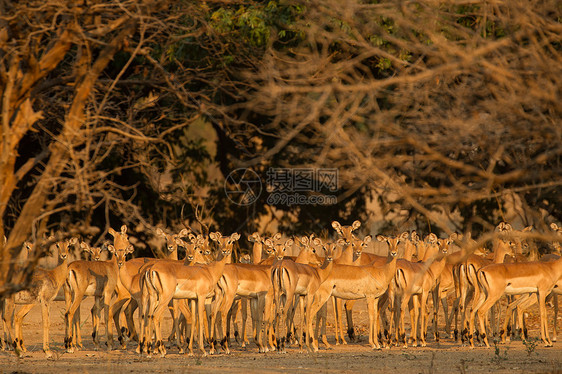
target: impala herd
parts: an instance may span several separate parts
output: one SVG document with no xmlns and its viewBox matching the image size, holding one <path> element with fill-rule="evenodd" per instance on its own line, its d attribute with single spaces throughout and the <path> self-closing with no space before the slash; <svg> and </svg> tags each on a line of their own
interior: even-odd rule
<svg viewBox="0 0 562 374">
<path fill-rule="evenodd" d="M 378 256 L 365 251 L 373 237 L 357 238 L 353 232 L 362 225 L 358 220 L 346 227 L 335 221 L 331 224 L 337 234 L 335 240 L 325 240 L 313 235 L 283 240 L 281 233 L 266 238 L 255 232 L 247 238 L 253 247 L 242 263 L 232 263 L 232 252 L 239 233 L 223 236 L 217 232 L 198 236 L 186 229 L 176 234 L 169 234 L 159 229 L 155 233 L 166 239 L 167 259 L 125 257 L 133 251 L 124 225 L 119 232 L 109 229 L 114 243 L 94 248 L 81 241 L 79 248 L 90 254 L 91 261 L 69 261 L 69 250 L 79 242 L 76 238 L 56 242 L 60 264 L 52 270 L 35 269 L 28 287 L 0 301 L 4 334 L 2 349 L 11 347 L 19 357 L 26 351 L 22 331 L 23 319 L 35 304 L 42 305 L 43 349 L 48 358 L 52 356 L 49 346 L 49 309 L 61 286 L 64 291 L 65 309 L 65 350 L 70 353 L 82 347 L 80 313 L 80 304 L 85 297 L 94 296 L 92 312 L 93 340 L 96 349 L 100 347 L 99 324 L 103 310 L 106 343 L 109 349 L 113 349 L 113 323 L 123 350 L 129 338 L 137 342 L 136 353 L 166 355 L 162 326 L 163 315 L 170 312 L 173 325 L 168 341 L 182 352 L 187 348 L 192 355 L 194 340 L 203 355 L 216 353 L 219 349 L 228 354 L 232 324 L 235 338 L 244 347 L 248 342 L 245 331 L 247 308 L 249 301 L 253 337 L 260 353 L 274 350 L 285 352 L 288 345 L 297 343 L 300 350 L 318 351 L 318 337 L 329 350 L 326 332 L 328 305 L 334 310 L 335 342 L 346 344 L 342 322 L 342 309 L 346 311 L 348 336 L 354 340 L 352 309 L 356 300 L 366 299 L 369 320 L 368 341 L 372 348 L 414 345 L 426 346 L 428 324 L 433 320 L 433 339 L 439 342 L 438 311 L 441 303 L 445 314 L 445 334 L 474 348 L 475 337 L 488 347 L 491 333 L 503 342 L 514 326 L 527 339 L 523 312 L 537 301 L 539 306 L 541 340 L 550 347 L 557 334 L 558 294 L 562 293 L 562 262 L 559 242 L 551 242 L 552 253 L 539 258 L 537 249 L 531 248 L 527 257 L 520 256 L 522 246 L 528 245 L 524 235 L 530 228 L 520 231 L 503 222 L 497 226 L 490 255 L 469 237 L 453 234 L 444 240 L 431 233 L 422 240 L 414 230 L 395 236 L 376 235 L 376 240 L 387 244 L 387 256 Z M 554 337 L 550 339 L 546 315 L 547 299 L 554 303 Z M 507 302 L 503 325 L 499 330 L 499 301 L 505 295 Z M 110 261 L 101 261 L 100 256 L 104 247 L 113 255 Z M 409 311 L 410 333 L 406 340 L 405 311 Z M 235 318 L 242 309 L 242 332 L 238 331 Z M 562 229 L 551 223 L 552 234 L 562 237 Z M 297 245 L 301 250 L 296 257 L 285 255 Z M 178 260 L 178 247 L 185 249 L 186 258 Z M 432 295 L 433 315 L 428 314 L 429 295 Z M 453 310 L 449 314 L 447 298 L 453 296 Z M 298 309 L 301 315 L 300 326 L 294 318 Z M 24 252 L 34 247 L 25 242 Z"/>
</svg>

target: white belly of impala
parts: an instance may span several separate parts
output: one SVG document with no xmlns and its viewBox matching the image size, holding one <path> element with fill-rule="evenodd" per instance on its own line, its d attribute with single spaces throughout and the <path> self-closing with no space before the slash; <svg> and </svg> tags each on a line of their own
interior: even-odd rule
<svg viewBox="0 0 562 374">
<path fill-rule="evenodd" d="M 505 290 L 506 295 L 507 294 L 519 294 L 537 292 L 537 287 L 525 286 L 518 286 L 508 285 Z"/>
<path fill-rule="evenodd" d="M 182 287 L 178 285 L 179 286 L 176 286 L 174 294 L 174 298 L 181 299 L 192 299 L 196 298 L 196 294 L 191 290 L 187 289 L 182 289 Z"/>
</svg>

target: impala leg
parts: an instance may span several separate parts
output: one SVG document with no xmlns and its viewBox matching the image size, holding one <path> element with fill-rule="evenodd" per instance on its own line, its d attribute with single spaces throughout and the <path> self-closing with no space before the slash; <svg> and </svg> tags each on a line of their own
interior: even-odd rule
<svg viewBox="0 0 562 374">
<path fill-rule="evenodd" d="M 227 301 L 225 296 L 217 312 L 220 313 L 220 319 L 218 319 L 220 325 L 218 330 L 222 334 L 216 338 L 220 339 L 222 348 L 226 354 L 230 354 L 229 346 L 230 338 L 229 340 L 230 333 L 229 324 L 233 315 L 232 311 L 236 311 L 237 307 L 236 305 L 239 300 L 235 301 Z M 218 299 L 214 301 L 218 304 Z M 237 326 L 234 330 L 237 331 Z M 237 325 L 234 323 L 235 327 Z"/>
<path fill-rule="evenodd" d="M 188 348 L 189 354 L 191 356 L 194 356 L 193 349 L 194 333 L 198 327 L 197 324 L 197 315 L 196 300 L 191 300 L 191 304 L 190 308 L 191 314 L 191 328 L 189 342 Z"/>
<path fill-rule="evenodd" d="M 309 335 L 312 339 L 312 348 L 314 352 L 318 352 L 318 342 L 313 332 L 313 328 L 312 324 L 313 316 L 317 314 L 321 307 L 327 302 L 331 295 L 331 289 L 328 289 L 329 284 L 328 286 L 320 287 L 315 294 L 313 302 L 308 313 L 309 318 L 307 318 L 307 331 Z"/>
<path fill-rule="evenodd" d="M 429 296 L 430 295 L 426 293 L 422 293 L 421 298 L 420 312 L 421 316 L 420 329 L 421 329 L 420 334 L 421 346 L 425 348 L 427 344 L 426 340 L 428 320 L 428 314 L 426 309 Z M 434 325 L 436 328 L 436 321 L 434 321 Z M 438 309 L 434 307 L 434 313 L 436 313 L 435 309 Z M 435 305 L 438 307 L 438 303 Z M 438 294 L 438 292 L 435 293 Z"/>
<path fill-rule="evenodd" d="M 165 357 L 166 353 L 166 349 L 163 340 L 161 329 L 161 323 L 162 317 L 169 304 L 169 300 L 163 302 L 159 302 L 159 303 L 151 316 L 152 324 L 154 327 L 155 341 L 154 348 L 154 352 L 160 352 L 161 357 Z"/>
<path fill-rule="evenodd" d="M 83 349 L 83 348 L 81 332 L 81 311 L 80 304 L 78 304 L 78 306 L 74 315 L 72 325 L 73 326 L 72 333 L 73 338 L 72 340 L 74 343 L 76 350 Z"/>
<path fill-rule="evenodd" d="M 346 346 L 347 342 L 344 337 L 342 318 L 342 300 L 338 298 L 336 298 L 337 313 L 336 316 L 337 321 L 336 325 L 339 331 L 339 338 L 341 339 L 341 343 Z"/>
<path fill-rule="evenodd" d="M 388 323 L 389 323 L 388 330 L 387 334 L 385 334 L 386 342 L 388 349 L 392 344 L 392 337 L 394 330 L 398 328 L 396 321 L 396 314 L 395 310 L 396 296 L 395 294 L 388 292 L 388 303 L 389 315 L 390 317 Z"/>
<path fill-rule="evenodd" d="M 557 341 L 557 327 L 558 321 L 557 323 L 558 317 L 559 304 L 558 301 L 558 296 L 557 294 L 553 294 L 552 297 L 553 297 L 554 309 L 554 323 L 553 336 L 552 341 Z"/>
<path fill-rule="evenodd" d="M 374 298 L 367 298 L 367 302 L 369 318 L 369 343 L 372 349 L 380 349 L 380 346 L 378 338 L 378 333 L 376 325 L 377 325 L 378 313 L 378 303 L 377 305 L 378 300 Z"/>
<path fill-rule="evenodd" d="M 348 337 L 350 338 L 350 341 L 356 341 L 358 338 L 355 334 L 354 326 L 353 321 L 352 314 L 352 310 L 355 303 L 355 300 L 349 300 L 344 303 L 345 312 L 346 312 L 347 325 L 348 329 L 347 330 Z M 341 315 L 339 321 L 341 327 Z"/>
<path fill-rule="evenodd" d="M 377 312 L 378 316 L 376 322 L 377 326 L 376 331 L 379 342 L 382 338 L 383 346 L 388 347 L 387 343 L 389 335 L 390 327 L 390 322 L 387 316 L 386 312 L 390 303 L 387 292 L 381 296 L 377 298 Z"/>
<path fill-rule="evenodd" d="M 243 348 L 247 343 L 248 345 L 247 332 L 247 324 L 246 326 L 247 320 L 248 302 L 248 298 L 242 298 L 240 301 L 242 324 L 241 337 L 236 339 Z"/>
<path fill-rule="evenodd" d="M 4 343 L 1 350 L 7 349 L 11 346 L 14 338 L 14 333 L 12 329 L 14 318 L 14 310 L 15 306 L 11 298 L 7 298 L 1 301 L 3 306 L 2 315 L 4 336 Z"/>
<path fill-rule="evenodd" d="M 331 345 L 328 342 L 326 334 L 327 312 L 327 301 L 321 308 L 319 312 L 317 314 L 317 325 L 321 323 L 321 330 L 320 332 L 323 343 L 325 345 L 326 349 L 332 349 Z M 310 337 L 308 335 L 306 338 L 308 343 Z M 307 306 L 307 314 L 309 310 L 309 306 Z M 308 297 L 308 299 L 313 299 L 310 297 Z"/>
<path fill-rule="evenodd" d="M 96 296 L 94 304 L 91 310 L 91 313 L 93 325 L 92 339 L 94 343 L 94 350 L 98 350 L 100 345 L 99 338 L 99 324 L 101 305 L 100 307 L 101 298 Z"/>
<path fill-rule="evenodd" d="M 488 300 L 491 299 L 490 291 L 488 288 L 484 288 L 481 291 L 479 286 L 475 284 L 473 291 L 472 304 L 469 319 L 469 336 L 468 336 L 470 347 L 473 348 L 474 346 L 474 337 L 475 329 L 474 331 L 475 319 L 477 316 L 477 311 L 479 314 L 481 309 Z M 486 306 L 486 314 L 488 310 L 493 304 L 495 301 Z M 480 324 L 480 329 L 485 328 L 484 324 L 482 321 Z M 485 330 L 481 333 L 483 333 L 485 338 Z M 480 319 L 480 315 L 478 315 L 479 321 Z M 484 316 L 481 317 L 484 318 Z"/>
<path fill-rule="evenodd" d="M 502 294 L 497 292 L 491 293 L 491 289 L 485 288 L 481 295 L 479 299 L 480 300 L 475 307 L 476 313 L 481 331 L 481 335 L 486 347 L 490 348 L 486 332 L 485 319 L 489 310 L 498 301 Z"/>
<path fill-rule="evenodd" d="M 141 297 L 141 302 L 138 309 L 139 319 L 139 329 L 138 344 L 136 349 L 136 353 L 141 354 L 143 352 L 146 339 L 145 338 L 145 327 L 148 322 L 148 317 L 147 313 L 148 305 L 148 300 L 143 293 Z"/>
<path fill-rule="evenodd" d="M 179 330 L 178 305 L 178 300 L 173 299 L 168 306 L 168 309 L 173 322 L 172 329 L 168 337 L 168 341 L 170 344 L 170 348 L 175 339 L 175 341 L 177 346 L 179 347 L 181 343 L 180 342 Z"/>
<path fill-rule="evenodd" d="M 49 348 L 49 336 L 50 318 L 49 314 L 50 310 L 50 303 L 44 300 L 41 303 L 42 314 L 43 336 L 43 350 L 47 358 L 52 358 L 52 353 Z"/>
<path fill-rule="evenodd" d="M 75 324 L 75 312 L 79 309 L 80 303 L 83 297 L 83 293 L 74 294 L 70 307 L 65 313 L 66 327 L 66 334 L 65 345 L 68 353 L 73 353 L 76 345 L 76 340 L 79 335 L 79 322 Z M 76 331 L 76 336 L 75 340 L 73 340 L 73 327 Z"/>
<path fill-rule="evenodd" d="M 33 308 L 34 304 L 28 304 L 23 306 L 16 314 L 14 323 L 15 327 L 15 340 L 13 344 L 16 355 L 20 357 L 27 351 L 23 342 L 23 338 L 22 329 L 23 320 L 28 313 Z"/>
<path fill-rule="evenodd" d="M 218 332 L 216 328 L 217 320 L 217 316 L 220 311 L 220 319 L 222 322 L 220 327 L 222 336 L 226 336 L 226 330 L 223 334 L 222 327 L 226 328 L 226 320 L 228 317 L 228 311 L 232 305 L 232 299 L 227 305 L 224 295 L 219 287 L 215 291 L 215 300 L 211 307 L 212 309 L 210 314 L 211 318 L 209 335 L 210 353 L 211 355 L 216 353 L 217 351 L 216 347 L 217 343 L 217 339 L 220 339 Z"/>
<path fill-rule="evenodd" d="M 401 309 L 403 305 L 403 295 L 396 293 L 395 298 L 393 305 L 394 305 L 394 309 L 393 314 L 395 326 L 395 343 L 397 347 L 399 345 L 403 336 L 402 334 L 405 334 L 404 327 L 404 319 L 403 321 L 404 311 Z M 405 341 L 405 335 L 404 337 L 404 343 Z"/>
<path fill-rule="evenodd" d="M 439 302 L 440 296 L 439 287 L 438 285 L 433 289 L 432 293 L 433 305 L 433 331 L 434 339 L 437 343 L 439 340 L 438 324 L 439 306 Z M 427 333 L 427 326 L 428 325 L 424 326 L 425 331 L 424 335 Z M 424 342 L 425 340 L 425 336 L 424 337 L 423 335 Z"/>
<path fill-rule="evenodd" d="M 498 307 L 499 303 L 495 303 L 490 310 L 491 314 L 490 318 L 486 320 L 486 324 L 487 330 L 483 332 L 489 334 L 491 333 L 493 337 L 494 336 L 496 332 L 496 323 L 498 314 Z M 516 309 L 514 309 L 514 313 L 516 313 Z"/>
<path fill-rule="evenodd" d="M 305 328 L 304 329 L 305 321 L 305 303 L 304 296 L 300 296 L 299 298 L 298 296 L 298 302 L 300 310 L 301 318 L 300 328 L 296 334 L 298 337 L 298 341 L 299 349 L 302 353 L 303 345 L 303 335 L 306 335 Z M 293 314 L 293 319 L 294 317 L 294 312 Z"/>
<path fill-rule="evenodd" d="M 463 283 L 461 279 L 461 291 L 459 299 L 459 312 L 461 317 L 460 326 L 461 343 L 463 346 L 468 339 L 468 323 L 466 319 L 466 307 L 467 303 L 470 299 L 472 293 L 469 294 L 469 290 L 462 287 Z"/>
<path fill-rule="evenodd" d="M 553 345 L 550 339 L 547 324 L 547 319 L 546 304 L 545 300 L 547 295 L 544 291 L 538 291 L 537 296 L 539 304 L 541 324 L 541 337 L 544 343 L 545 347 L 552 347 Z"/>
<path fill-rule="evenodd" d="M 113 348 L 113 330 L 110 318 L 110 312 L 109 314 L 110 308 L 110 303 L 112 295 L 112 291 L 111 293 L 105 295 L 103 300 L 104 304 L 103 303 L 104 316 L 105 326 L 106 338 L 106 342 L 108 350 L 112 350 Z"/>
<path fill-rule="evenodd" d="M 458 323 L 459 301 L 459 297 L 455 296 L 453 303 L 451 314 L 449 314 L 446 327 L 446 332 L 452 340 L 456 341 L 458 338 L 458 328 L 457 330 Z M 445 298 L 445 305 L 447 305 L 447 301 Z"/>
<path fill-rule="evenodd" d="M 125 346 L 126 348 L 126 343 L 122 329 L 120 325 L 120 315 L 123 307 L 128 304 L 129 298 L 118 298 L 112 305 L 109 311 L 109 314 L 112 318 L 115 325 L 118 337 L 118 341 L 120 342 L 122 347 Z"/>
<path fill-rule="evenodd" d="M 124 307 L 124 313 L 126 321 L 127 327 L 125 332 L 128 338 L 138 342 L 139 338 L 138 332 L 135 327 L 134 318 L 134 313 L 137 308 L 140 308 L 140 303 L 139 305 L 140 300 L 137 300 L 131 297 Z"/>
<path fill-rule="evenodd" d="M 337 321 L 338 319 L 338 299 L 332 296 L 331 298 L 332 302 L 333 311 L 334 317 L 334 321 L 335 335 L 336 345 L 340 345 L 339 338 L 339 330 Z"/>
<path fill-rule="evenodd" d="M 181 300 L 181 301 L 178 305 L 179 309 L 183 316 L 185 321 L 187 321 L 191 319 L 191 312 L 187 306 L 187 304 L 185 300 Z M 183 345 L 182 343 L 179 347 L 179 353 L 183 355 L 184 351 Z M 176 332 L 181 333 L 179 332 L 184 330 L 180 329 Z M 179 324 L 178 327 L 179 329 Z"/>
<path fill-rule="evenodd" d="M 418 343 L 417 340 L 418 327 L 419 317 L 419 302 L 418 295 L 412 295 L 408 303 L 408 307 L 410 312 L 410 317 L 411 331 L 410 336 L 413 346 L 416 347 Z M 403 346 L 406 347 L 406 342 Z"/>
<path fill-rule="evenodd" d="M 442 309 L 443 307 L 445 326 L 445 332 L 446 338 L 450 336 L 450 319 L 449 315 L 447 299 L 447 295 L 444 295 L 446 296 L 440 298 Z M 452 318 L 452 314 L 451 312 L 451 316 Z"/>
<path fill-rule="evenodd" d="M 250 299 L 250 304 L 255 300 L 255 308 L 256 313 L 255 317 L 256 325 L 256 343 L 258 347 L 258 351 L 261 353 L 269 352 L 268 351 L 266 340 L 266 334 L 268 333 L 269 325 L 268 318 L 269 320 L 270 316 L 266 311 L 271 308 L 272 298 L 266 294 L 259 294 L 256 299 Z"/>
<path fill-rule="evenodd" d="M 204 347 L 204 330 L 207 330 L 206 316 L 205 309 L 205 297 L 198 297 L 196 304 L 198 317 L 199 329 L 199 338 L 198 342 L 199 344 L 199 348 L 201 351 L 203 356 L 208 356 Z"/>
<path fill-rule="evenodd" d="M 211 319 L 208 325 L 209 327 L 209 335 L 207 339 L 209 346 L 209 354 L 212 355 L 216 354 L 218 352 L 217 345 L 217 339 L 220 339 L 216 328 L 218 311 L 215 313 L 213 310 L 210 314 Z M 214 310 L 214 305 L 213 308 Z"/>
<path fill-rule="evenodd" d="M 232 330 L 231 326 L 235 327 L 234 328 L 234 337 L 236 342 L 239 343 L 239 334 L 238 325 L 236 321 L 241 305 L 241 299 L 233 301 L 232 305 L 227 313 L 226 319 L 223 319 L 223 321 L 226 321 L 225 332 L 225 337 L 229 344 L 230 343 L 231 331 Z"/>
<path fill-rule="evenodd" d="M 267 336 L 269 347 L 274 351 L 273 325 L 274 305 L 274 295 L 271 289 L 265 293 L 264 300 L 264 310 L 263 315 L 264 327 L 263 325 L 264 332 Z M 265 344 L 265 335 L 264 338 L 264 353 L 269 351 L 267 344 Z"/>
</svg>

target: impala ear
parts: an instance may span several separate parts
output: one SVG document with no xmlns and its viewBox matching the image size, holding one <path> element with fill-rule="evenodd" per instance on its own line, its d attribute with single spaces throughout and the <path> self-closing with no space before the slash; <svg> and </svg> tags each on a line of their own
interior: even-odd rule
<svg viewBox="0 0 562 374">
<path fill-rule="evenodd" d="M 248 236 L 248 241 L 252 242 L 256 242 L 259 241 L 260 238 L 258 232 L 254 232 L 254 233 Z"/>
<path fill-rule="evenodd" d="M 240 239 L 240 234 L 238 233 L 234 233 L 232 234 L 231 234 L 230 238 L 231 242 L 232 242 L 236 241 Z"/>
<path fill-rule="evenodd" d="M 400 235 L 399 239 L 403 241 L 408 239 L 408 238 L 410 234 L 408 232 L 404 232 Z M 412 232 L 412 238 L 415 233 L 416 232 Z"/>
<path fill-rule="evenodd" d="M 364 243 L 365 245 L 371 242 L 372 241 L 372 237 L 371 235 L 367 235 L 364 239 L 363 241 L 363 245 Z"/>
<path fill-rule="evenodd" d="M 156 230 L 156 234 L 159 236 L 165 236 L 165 234 L 162 229 L 158 228 Z"/>
<path fill-rule="evenodd" d="M 355 220 L 357 221 L 354 221 L 352 225 L 352 229 L 354 230 L 358 229 L 361 225 L 361 222 L 359 220 Z"/>
<path fill-rule="evenodd" d="M 310 239 L 306 236 L 303 236 L 303 237 L 299 239 L 298 237 L 295 237 L 297 241 L 301 240 L 299 241 L 306 246 L 307 245 L 310 243 L 309 240 Z"/>
<path fill-rule="evenodd" d="M 275 233 L 277 234 L 273 235 L 272 239 L 278 241 L 276 240 L 280 240 L 282 238 L 282 234 L 280 233 Z"/>
<path fill-rule="evenodd" d="M 115 254 L 116 251 L 114 246 L 110 244 L 109 246 L 108 244 L 108 251 L 113 254 Z"/>
<path fill-rule="evenodd" d="M 285 243 L 285 248 L 293 246 L 294 242 L 292 239 L 288 239 Z"/>
<path fill-rule="evenodd" d="M 188 234 L 188 230 L 185 228 L 181 230 L 178 235 L 180 237 L 186 237 Z"/>
<path fill-rule="evenodd" d="M 189 233 L 187 236 L 190 240 L 191 242 L 195 242 L 197 239 L 197 238 L 193 233 Z"/>
<path fill-rule="evenodd" d="M 434 233 L 430 233 L 427 238 L 429 243 L 434 244 L 436 243 L 438 239 L 436 235 Z"/>
<path fill-rule="evenodd" d="M 124 235 L 125 235 L 127 231 L 127 227 L 126 225 L 122 225 L 121 228 L 121 234 Z"/>
<path fill-rule="evenodd" d="M 452 242 L 458 239 L 458 234 L 455 232 L 451 234 L 449 238 L 449 242 Z"/>
<path fill-rule="evenodd" d="M 78 242 L 78 238 L 74 237 L 70 239 L 69 242 L 70 245 L 76 245 Z"/>
<path fill-rule="evenodd" d="M 337 221 L 333 221 L 332 223 L 332 227 L 337 231 L 341 231 L 341 224 Z"/>
<path fill-rule="evenodd" d="M 314 238 L 313 241 L 314 244 L 318 246 L 321 246 L 322 244 L 322 240 L 319 238 Z"/>
<path fill-rule="evenodd" d="M 342 246 L 343 248 L 346 244 L 346 241 L 342 238 L 341 238 L 337 240 L 336 243 L 336 244 Z"/>
<path fill-rule="evenodd" d="M 264 242 L 265 245 L 269 247 L 273 247 L 273 245 L 274 245 L 272 240 L 269 238 L 267 238 Z"/>
<path fill-rule="evenodd" d="M 558 229 L 558 227 L 556 223 L 551 223 L 550 226 L 551 229 L 557 231 Z"/>
<path fill-rule="evenodd" d="M 132 244 L 129 244 L 126 250 L 126 254 L 129 254 L 134 252 L 134 248 Z"/>
<path fill-rule="evenodd" d="M 80 247 L 83 251 L 90 252 L 91 252 L 91 250 L 88 244 L 84 242 L 82 242 L 80 243 Z"/>
<path fill-rule="evenodd" d="M 387 238 L 385 236 L 381 235 L 377 235 L 376 237 L 379 242 L 383 242 L 387 240 Z"/>
<path fill-rule="evenodd" d="M 214 241 L 217 241 L 217 243 L 222 236 L 219 232 L 213 232 L 209 234 L 209 238 Z"/>
<path fill-rule="evenodd" d="M 117 232 L 112 228 L 111 227 L 108 229 L 108 233 L 114 237 L 118 236 L 117 235 Z"/>
</svg>

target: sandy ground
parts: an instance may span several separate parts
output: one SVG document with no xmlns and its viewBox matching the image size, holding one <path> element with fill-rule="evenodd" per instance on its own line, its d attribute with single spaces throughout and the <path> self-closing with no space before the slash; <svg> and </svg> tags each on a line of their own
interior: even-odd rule
<svg viewBox="0 0 562 374">
<path fill-rule="evenodd" d="M 94 351 L 90 336 L 91 332 L 91 319 L 88 312 L 92 304 L 92 298 L 85 300 L 81 311 L 83 325 L 82 338 L 85 346 L 83 350 L 73 354 L 65 353 L 63 348 L 64 328 L 63 322 L 64 302 L 55 302 L 51 311 L 51 348 L 55 353 L 55 359 L 46 360 L 42 351 L 42 334 L 40 308 L 36 306 L 25 319 L 24 326 L 24 340 L 29 351 L 24 358 L 16 358 L 13 352 L 0 352 L 0 373 L 38 373 L 143 372 L 222 372 L 226 373 L 273 372 L 318 372 L 322 373 L 343 372 L 457 373 L 562 373 L 562 343 L 555 343 L 553 348 L 545 348 L 538 342 L 534 349 L 520 341 L 514 341 L 497 347 L 471 349 L 445 338 L 439 344 L 430 339 L 426 348 L 396 348 L 374 351 L 368 346 L 365 334 L 368 324 L 365 302 L 358 302 L 354 311 L 354 319 L 360 335 L 360 342 L 337 346 L 330 350 L 321 347 L 318 353 L 299 353 L 297 347 L 291 347 L 285 355 L 274 352 L 259 354 L 254 343 L 244 350 L 232 341 L 232 355 L 221 354 L 208 357 L 179 355 L 177 349 L 170 349 L 166 358 L 155 357 L 151 358 L 139 357 L 134 351 L 135 345 L 130 341 L 127 350 Z M 529 319 L 531 339 L 539 338 L 537 308 L 531 310 Z M 333 343 L 333 329 L 329 328 L 328 339 Z M 169 333 L 170 320 L 166 321 L 164 333 Z M 551 329 L 553 311 L 549 310 L 549 325 Z M 329 320 L 333 318 L 330 309 Z"/>
</svg>

